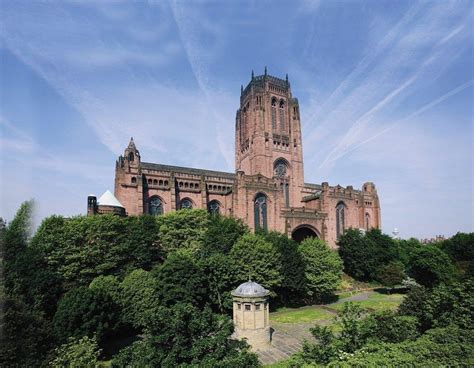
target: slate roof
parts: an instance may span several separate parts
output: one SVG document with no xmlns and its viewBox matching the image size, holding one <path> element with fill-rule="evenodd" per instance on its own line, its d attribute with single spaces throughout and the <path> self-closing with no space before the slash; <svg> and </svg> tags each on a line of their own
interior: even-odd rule
<svg viewBox="0 0 474 368">
<path fill-rule="evenodd" d="M 194 175 L 214 176 L 219 177 L 230 179 L 235 179 L 236 174 L 225 172 L 217 171 L 201 169 L 182 167 L 169 165 L 149 163 L 145 162 L 141 162 L 141 168 L 143 169 L 161 171 L 176 172 Z"/>
</svg>

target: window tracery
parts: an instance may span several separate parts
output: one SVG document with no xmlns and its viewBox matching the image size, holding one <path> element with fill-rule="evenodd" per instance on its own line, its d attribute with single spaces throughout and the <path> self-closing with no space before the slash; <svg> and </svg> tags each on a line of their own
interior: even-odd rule
<svg viewBox="0 0 474 368">
<path fill-rule="evenodd" d="M 148 208 L 148 213 L 151 215 L 155 216 L 159 216 L 163 214 L 163 203 L 161 199 L 157 196 L 154 196 L 150 198 Z"/>
</svg>

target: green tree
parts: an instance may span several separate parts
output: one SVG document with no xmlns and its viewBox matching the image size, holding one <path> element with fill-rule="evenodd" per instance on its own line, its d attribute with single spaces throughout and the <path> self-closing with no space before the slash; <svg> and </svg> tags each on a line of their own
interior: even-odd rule
<svg viewBox="0 0 474 368">
<path fill-rule="evenodd" d="M 371 341 L 395 343 L 401 342 L 407 340 L 414 340 L 419 336 L 418 327 L 418 321 L 416 317 L 408 316 L 401 316 L 396 312 L 389 310 L 385 310 L 377 312 L 371 314 L 364 319 L 365 330 L 369 332 Z"/>
<path fill-rule="evenodd" d="M 131 272 L 120 284 L 122 312 L 122 321 L 129 324 L 137 328 L 142 329 L 147 326 L 148 321 L 154 313 L 154 311 L 160 304 L 159 294 L 157 290 L 158 284 L 151 272 L 139 269 Z"/>
<path fill-rule="evenodd" d="M 249 232 L 248 227 L 244 224 L 242 220 L 224 216 L 210 216 L 208 227 L 203 237 L 203 249 L 202 251 L 204 256 L 217 252 L 221 253 L 228 254 L 233 246 L 242 235 Z"/>
<path fill-rule="evenodd" d="M 277 249 L 276 249 L 260 235 L 250 234 L 244 234 L 238 241 L 232 249 L 229 255 L 236 268 L 236 278 L 241 282 L 248 280 L 249 277 L 271 291 L 273 291 L 282 284 L 283 278 L 281 274 L 282 265 L 280 255 Z"/>
<path fill-rule="evenodd" d="M 116 304 L 107 296 L 86 287 L 81 286 L 67 292 L 60 301 L 55 315 L 53 321 L 55 334 L 60 342 L 66 342 L 69 337 L 74 337 L 79 338 L 85 336 L 91 337 L 95 335 L 100 343 L 103 339 L 117 329 L 119 321 L 119 315 Z"/>
<path fill-rule="evenodd" d="M 385 286 L 392 287 L 401 284 L 406 277 L 404 270 L 404 266 L 401 262 L 395 261 L 385 265 L 379 266 L 376 272 L 377 274 L 377 280 Z"/>
<path fill-rule="evenodd" d="M 171 367 L 198 366 L 209 367 L 213 366 L 228 367 L 260 367 L 257 356 L 249 352 L 247 343 L 241 341 L 230 339 L 233 329 L 233 323 L 229 318 L 213 314 L 209 308 L 202 310 L 188 304 L 177 304 L 170 308 L 160 307 L 148 324 L 147 333 L 144 339 L 121 351 L 113 360 L 112 367 L 130 366 L 134 367 L 149 366 Z"/>
<path fill-rule="evenodd" d="M 378 265 L 377 260 L 374 256 L 377 251 L 377 246 L 373 240 L 366 238 L 360 230 L 354 229 L 348 229 L 340 238 L 338 242 L 339 248 L 339 254 L 343 260 L 344 270 L 347 274 L 358 280 L 369 281 L 375 276 Z"/>
<path fill-rule="evenodd" d="M 207 291 L 207 279 L 199 263 L 195 261 L 192 254 L 188 249 L 170 253 L 163 264 L 153 270 L 154 275 L 157 283 L 157 289 L 161 304 L 169 306 L 181 302 L 201 306 L 208 302 Z"/>
<path fill-rule="evenodd" d="M 42 313 L 35 310 L 21 301 L 8 297 L 2 300 L 4 310 L 0 327 L 0 367 L 35 367 L 40 366 L 47 353 L 53 345 L 54 341 L 51 331 L 52 329 L 49 321 L 45 319 Z"/>
<path fill-rule="evenodd" d="M 455 268 L 446 253 L 434 246 L 427 245 L 413 250 L 410 260 L 408 271 L 409 276 L 413 277 L 418 283 L 427 287 L 432 287 L 440 283 L 446 283 L 452 281 L 455 276 Z"/>
<path fill-rule="evenodd" d="M 209 298 L 210 302 L 218 312 L 223 313 L 230 311 L 232 308 L 232 300 L 231 291 L 240 284 L 236 276 L 237 273 L 236 266 L 228 256 L 220 253 L 214 253 L 209 256 L 202 258 L 200 262 L 207 278 L 207 282 L 209 293 Z"/>
<path fill-rule="evenodd" d="M 305 279 L 304 290 L 306 296 L 311 300 L 316 300 L 320 301 L 332 294 L 334 290 L 338 288 L 341 282 L 343 264 L 338 254 L 330 249 L 322 240 L 315 238 L 307 238 L 300 243 L 298 250 L 302 259 Z"/>
<path fill-rule="evenodd" d="M 159 216 L 156 220 L 158 224 L 161 244 L 165 252 L 168 253 L 181 249 L 188 249 L 194 252 L 199 251 L 203 245 L 207 230 L 210 222 L 208 214 L 205 210 L 189 210 L 185 209 Z"/>
<path fill-rule="evenodd" d="M 304 265 L 302 256 L 298 249 L 298 244 L 287 236 L 277 232 L 269 232 L 263 234 L 264 238 L 278 251 L 283 262 L 281 262 L 282 269 L 281 267 L 282 282 L 276 291 L 278 298 L 285 304 L 295 303 L 295 301 L 301 299 L 305 289 L 305 280 Z"/>
<path fill-rule="evenodd" d="M 453 261 L 465 261 L 474 262 L 474 232 L 470 233 L 464 233 L 458 232 L 457 234 L 450 238 L 441 242 L 439 247 L 444 251 L 450 256 Z"/>
<path fill-rule="evenodd" d="M 95 338 L 90 338 L 86 336 L 79 339 L 77 338 L 69 338 L 67 343 L 62 344 L 53 351 L 54 358 L 50 361 L 48 366 L 55 368 L 64 368 L 62 367 L 78 368 L 95 367 L 99 366 L 99 358 L 101 351 L 98 346 Z"/>
</svg>

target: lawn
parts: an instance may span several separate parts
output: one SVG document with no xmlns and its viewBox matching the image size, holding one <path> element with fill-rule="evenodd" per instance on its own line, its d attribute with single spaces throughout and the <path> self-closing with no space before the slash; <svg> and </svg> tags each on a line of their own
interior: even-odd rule
<svg viewBox="0 0 474 368">
<path fill-rule="evenodd" d="M 388 309 L 394 309 L 398 307 L 404 298 L 404 294 L 383 294 L 375 292 L 369 296 L 367 300 L 355 302 L 352 303 L 357 304 L 372 311 L 378 311 Z M 344 303 L 340 303 L 329 306 L 331 308 L 337 310 L 337 311 L 342 310 Z"/>
<path fill-rule="evenodd" d="M 326 310 L 319 307 L 313 306 L 309 306 L 296 309 L 288 308 L 283 308 L 275 312 L 270 314 L 270 318 L 271 322 L 284 323 L 308 323 L 332 318 L 333 314 Z"/>
</svg>

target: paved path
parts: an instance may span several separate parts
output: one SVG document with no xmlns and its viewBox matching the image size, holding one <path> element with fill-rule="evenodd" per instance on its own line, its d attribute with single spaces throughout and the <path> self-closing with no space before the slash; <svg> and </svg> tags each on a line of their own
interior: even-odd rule
<svg viewBox="0 0 474 368">
<path fill-rule="evenodd" d="M 262 364 L 271 364 L 286 359 L 291 355 L 301 350 L 303 341 L 312 339 L 313 337 L 308 330 L 316 324 L 323 326 L 331 324 L 333 319 L 326 319 L 324 320 L 318 320 L 308 323 L 284 323 L 270 322 L 273 328 L 272 341 L 268 348 L 257 350 L 257 353 Z M 374 291 L 367 291 L 345 298 L 341 299 L 333 303 L 325 305 L 301 307 L 304 308 L 323 308 L 331 313 L 335 316 L 338 312 L 330 307 L 333 305 L 353 301 L 361 301 L 366 300 Z"/>
</svg>

